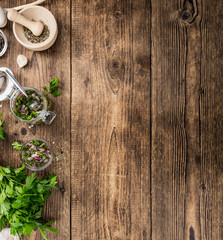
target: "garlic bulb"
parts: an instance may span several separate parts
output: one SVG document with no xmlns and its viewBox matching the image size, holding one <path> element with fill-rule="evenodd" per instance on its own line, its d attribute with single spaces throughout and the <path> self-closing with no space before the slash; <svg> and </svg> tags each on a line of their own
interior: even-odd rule
<svg viewBox="0 0 223 240">
<path fill-rule="evenodd" d="M 28 62 L 27 58 L 23 55 L 18 55 L 17 58 L 17 62 L 20 68 L 24 67 L 27 63 Z"/>
<path fill-rule="evenodd" d="M 11 235 L 10 232 L 10 228 L 7 228 L 3 229 L 0 233 L 0 239 L 3 240 L 19 240 L 19 237 Z"/>
</svg>

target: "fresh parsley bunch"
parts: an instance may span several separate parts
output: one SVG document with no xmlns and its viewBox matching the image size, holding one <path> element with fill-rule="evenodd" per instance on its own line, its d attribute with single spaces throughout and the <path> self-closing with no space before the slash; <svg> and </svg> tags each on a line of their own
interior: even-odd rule
<svg viewBox="0 0 223 240">
<path fill-rule="evenodd" d="M 42 211 L 44 204 L 47 199 L 51 194 L 50 189 L 57 189 L 55 186 L 57 177 L 53 174 L 47 177 L 44 177 L 37 179 L 34 172 L 31 176 L 27 176 L 25 171 L 24 166 L 18 169 L 14 169 L 9 166 L 5 168 L 0 166 L 0 229 L 2 230 L 9 222 L 10 226 L 10 230 L 12 235 L 18 235 L 19 237 L 23 235 L 30 237 L 32 231 L 35 231 L 39 228 L 42 234 L 43 238 L 47 240 L 46 231 L 50 231 L 58 233 L 57 229 L 50 227 L 50 226 L 54 221 L 46 223 L 42 220 Z"/>
<path fill-rule="evenodd" d="M 6 132 L 4 130 L 3 125 L 4 121 L 0 120 L 0 138 L 3 140 L 7 139 L 6 138 Z M 0 118 L 3 114 L 4 113 L 0 113 Z"/>
<path fill-rule="evenodd" d="M 47 96 L 50 92 L 53 96 L 57 97 L 55 96 L 59 96 L 62 94 L 57 90 L 59 86 L 59 81 L 57 77 L 54 78 L 49 82 L 50 84 L 49 90 L 45 85 L 43 88 L 46 92 L 46 94 Z"/>
</svg>

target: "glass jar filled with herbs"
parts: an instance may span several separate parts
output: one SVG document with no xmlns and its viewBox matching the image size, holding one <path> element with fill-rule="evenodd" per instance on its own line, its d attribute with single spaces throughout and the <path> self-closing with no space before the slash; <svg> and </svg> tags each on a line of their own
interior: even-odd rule
<svg viewBox="0 0 223 240">
<path fill-rule="evenodd" d="M 53 159 L 53 153 L 52 151 L 49 143 L 42 139 L 31 139 L 26 142 L 22 145 L 18 144 L 17 142 L 13 143 L 13 147 L 18 150 L 20 150 L 20 154 L 21 160 L 26 167 L 31 170 L 35 171 L 39 171 L 44 169 L 50 165 Z"/>
<path fill-rule="evenodd" d="M 46 96 L 41 93 L 41 92 L 34 88 L 29 87 L 25 87 L 23 88 L 26 93 L 28 97 L 24 95 L 18 90 L 16 91 L 10 99 L 10 107 L 13 114 L 21 121 L 31 124 L 42 122 L 49 124 L 53 121 L 56 116 L 56 114 L 48 110 L 47 100 Z"/>
<path fill-rule="evenodd" d="M 13 107 L 13 111 L 16 116 L 23 120 L 32 120 L 39 116 L 44 106 L 44 100 L 42 96 L 37 93 L 37 91 L 31 90 L 27 90 L 25 91 L 28 97 L 22 94 L 20 94 L 16 97 L 15 102 Z"/>
<path fill-rule="evenodd" d="M 0 89 L 0 102 L 6 100 L 10 99 L 10 107 L 11 111 L 16 118 L 23 122 L 30 124 L 34 124 L 43 122 L 50 125 L 57 115 L 49 110 L 50 106 L 51 106 L 51 102 L 48 96 L 49 93 L 55 96 L 59 96 L 62 94 L 58 90 L 59 85 L 57 77 L 53 78 L 49 83 L 50 83 L 49 87 L 45 86 L 43 88 L 45 92 L 43 93 L 36 89 L 31 87 L 21 87 L 15 78 L 12 82 L 13 77 L 8 77 L 9 72 L 10 74 L 9 76 L 14 76 L 10 69 L 1 66 L 0 71 L 0 80 L 4 81 L 0 83 L 4 87 Z"/>
</svg>

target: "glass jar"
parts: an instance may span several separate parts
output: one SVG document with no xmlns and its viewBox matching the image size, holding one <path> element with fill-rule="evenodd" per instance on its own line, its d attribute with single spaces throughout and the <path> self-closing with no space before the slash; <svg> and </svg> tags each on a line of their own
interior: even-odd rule
<svg viewBox="0 0 223 240">
<path fill-rule="evenodd" d="M 25 166 L 26 168 L 31 170 L 34 171 L 40 171 L 46 169 L 52 162 L 53 158 L 53 154 L 50 144 L 46 141 L 45 140 L 36 138 L 37 139 L 31 139 L 25 142 L 21 148 L 20 153 L 20 158 L 22 162 Z M 24 147 L 25 147 L 31 142 L 33 141 L 37 141 L 43 143 L 48 146 L 50 158 L 47 163 L 42 166 L 36 167 L 38 166 L 31 166 L 28 164 L 27 163 L 23 157 L 23 153 Z"/>
<path fill-rule="evenodd" d="M 56 114 L 52 112 L 47 110 L 47 100 L 46 98 L 41 92 L 34 88 L 28 87 L 23 87 L 24 91 L 29 90 L 36 92 L 43 100 L 43 108 L 40 113 L 37 117 L 30 120 L 25 120 L 17 116 L 14 111 L 14 108 L 17 97 L 18 97 L 23 94 L 17 89 L 13 94 L 11 98 L 10 96 L 10 107 L 11 111 L 15 117 L 19 119 L 20 121 L 25 122 L 31 124 L 33 124 L 41 122 L 41 121 L 47 124 L 51 124 L 54 119 L 56 116 Z"/>
<path fill-rule="evenodd" d="M 34 124 L 38 123 L 43 122 L 50 125 L 55 118 L 56 114 L 50 111 L 48 111 L 47 104 L 47 100 L 45 96 L 38 90 L 34 88 L 30 87 L 23 87 L 24 91 L 28 90 L 33 91 L 39 95 L 43 101 L 43 108 L 40 113 L 36 117 L 31 119 L 32 120 L 25 120 L 16 115 L 14 111 L 14 107 L 18 96 L 22 95 L 21 91 L 17 88 L 16 87 L 13 82 L 9 79 L 5 73 L 6 69 L 13 75 L 13 74 L 10 70 L 6 68 L 0 68 L 0 102 L 1 101 L 9 99 L 10 101 L 10 107 L 11 111 L 16 118 L 21 121 L 30 124 Z M 4 89 L 1 89 L 1 85 L 5 85 Z"/>
<path fill-rule="evenodd" d="M 0 35 L 2 38 L 4 42 L 4 44 L 2 50 L 0 52 L 0 57 L 3 56 L 6 51 L 8 46 L 8 42 L 6 37 L 4 33 L 0 30 Z"/>
</svg>

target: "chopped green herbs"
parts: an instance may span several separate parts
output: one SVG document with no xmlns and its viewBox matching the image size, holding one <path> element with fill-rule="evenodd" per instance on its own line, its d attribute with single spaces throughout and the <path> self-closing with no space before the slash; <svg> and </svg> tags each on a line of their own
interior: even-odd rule
<svg viewBox="0 0 223 240">
<path fill-rule="evenodd" d="M 2 36 L 0 34 L 0 51 L 1 53 L 4 47 L 5 43 L 5 42 Z"/>
<path fill-rule="evenodd" d="M 22 94 L 19 95 L 16 99 L 13 107 L 13 111 L 16 116 L 24 120 L 29 120 L 29 121 L 36 118 L 41 112 L 43 109 L 43 100 L 42 96 L 37 93 L 36 91 L 32 90 L 25 90 L 25 91 L 28 96 L 29 97 L 26 97 Z"/>
<path fill-rule="evenodd" d="M 5 140 L 7 135 L 5 131 L 4 130 L 3 125 L 4 121 L 0 120 L 0 138 L 3 140 Z M 0 118 L 3 114 L 4 113 L 0 113 Z"/>
<path fill-rule="evenodd" d="M 57 189 L 55 186 L 57 177 L 53 174 L 47 177 L 44 177 L 37 179 L 34 172 L 31 176 L 27 176 L 23 165 L 21 168 L 15 169 L 8 167 L 4 167 L 0 166 L 0 230 L 6 227 L 9 222 L 10 226 L 10 230 L 12 235 L 18 234 L 19 238 L 23 235 L 30 237 L 32 231 L 35 231 L 39 228 L 43 236 L 43 238 L 47 240 L 46 231 L 50 231 L 58 233 L 58 230 L 49 226 L 55 221 L 51 221 L 46 224 L 42 219 L 42 212 L 45 202 L 51 194 L 51 189 Z"/>
<path fill-rule="evenodd" d="M 45 142 L 38 140 L 30 140 L 22 149 L 22 159 L 25 165 L 27 165 L 31 167 L 40 167 L 48 163 L 51 158 L 51 151 L 49 147 L 50 146 L 47 146 Z M 18 149 L 21 145 L 19 147 L 17 143 L 13 143 L 13 148 L 14 146 Z"/>
<path fill-rule="evenodd" d="M 23 26 L 23 31 L 26 38 L 26 39 L 32 43 L 39 43 L 44 42 L 47 38 L 48 40 L 49 34 L 50 36 L 50 31 L 47 25 L 45 24 L 44 23 L 44 28 L 42 34 L 39 36 L 35 36 L 28 28 L 24 27 Z"/>
<path fill-rule="evenodd" d="M 45 85 L 43 88 L 46 92 L 46 94 L 47 96 L 50 92 L 53 96 L 57 97 L 55 96 L 59 96 L 62 94 L 57 90 L 59 86 L 59 81 L 57 77 L 53 78 L 49 83 L 50 83 L 49 91 L 48 89 Z"/>
</svg>

